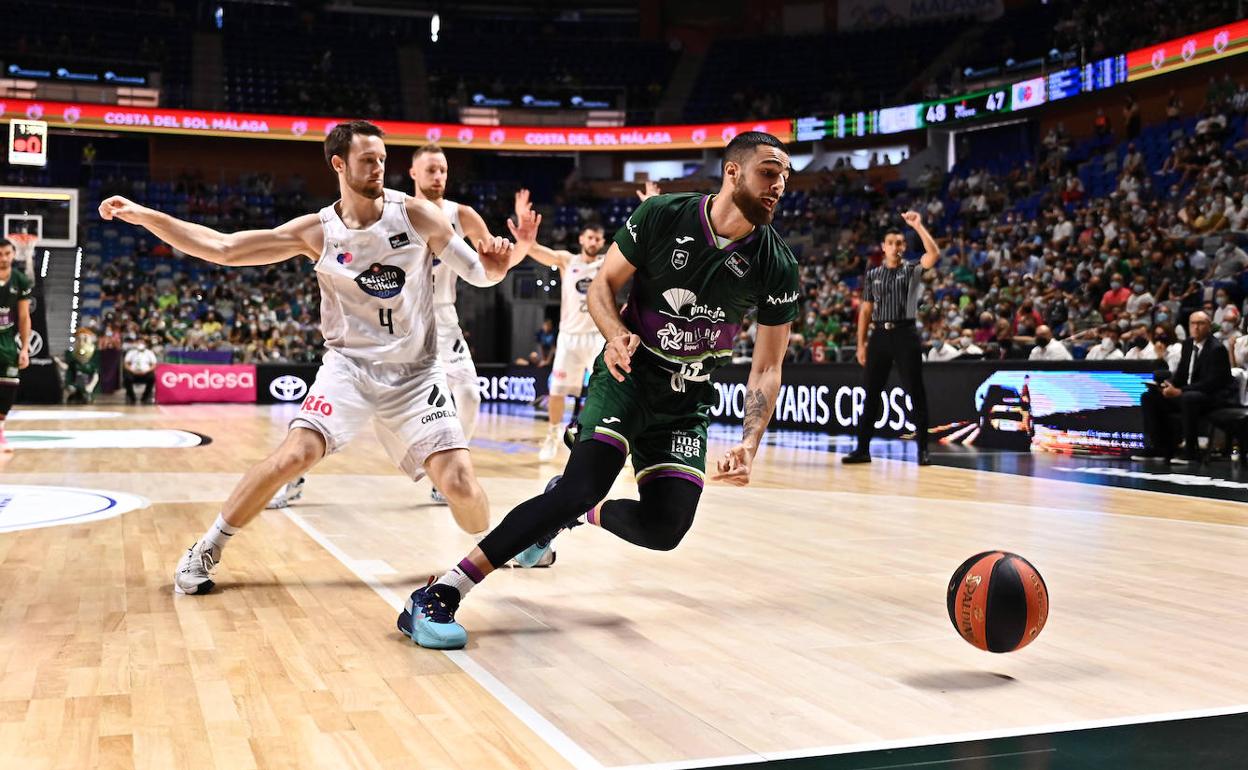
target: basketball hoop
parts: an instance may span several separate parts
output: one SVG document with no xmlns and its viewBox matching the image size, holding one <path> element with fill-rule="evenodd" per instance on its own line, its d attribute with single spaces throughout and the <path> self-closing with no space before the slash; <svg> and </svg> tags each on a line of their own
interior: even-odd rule
<svg viewBox="0 0 1248 770">
<path fill-rule="evenodd" d="M 14 245 L 18 257 L 26 261 L 32 260 L 38 240 L 38 235 L 27 233 L 11 233 L 6 236 L 9 241 Z"/>
<path fill-rule="evenodd" d="M 34 272 L 34 252 L 39 239 L 38 235 L 29 233 L 10 233 L 6 237 L 14 246 L 17 260 L 24 264 L 26 272 L 33 276 Z"/>
</svg>

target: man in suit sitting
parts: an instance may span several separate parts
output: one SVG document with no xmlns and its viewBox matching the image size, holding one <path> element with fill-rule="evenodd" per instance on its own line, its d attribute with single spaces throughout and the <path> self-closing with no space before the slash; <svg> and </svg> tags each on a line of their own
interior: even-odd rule
<svg viewBox="0 0 1248 770">
<path fill-rule="evenodd" d="M 1202 416 L 1212 410 L 1234 402 L 1234 385 L 1228 353 L 1225 346 L 1211 336 L 1211 320 L 1205 312 L 1195 311 L 1189 318 L 1190 337 L 1184 342 L 1176 371 L 1163 382 L 1150 384 L 1140 400 L 1143 411 L 1146 449 L 1142 457 L 1161 458 L 1178 463 L 1199 462 L 1198 429 Z M 1180 415 L 1185 446 L 1183 457 L 1173 458 L 1176 447 L 1170 421 L 1173 414 Z"/>
</svg>

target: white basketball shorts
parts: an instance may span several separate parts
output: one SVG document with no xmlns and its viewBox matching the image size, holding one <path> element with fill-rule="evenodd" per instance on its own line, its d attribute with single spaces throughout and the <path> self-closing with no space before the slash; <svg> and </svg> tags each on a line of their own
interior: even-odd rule
<svg viewBox="0 0 1248 770">
<path fill-rule="evenodd" d="M 458 385 L 467 385 L 473 388 L 477 387 L 477 374 L 470 350 L 458 322 L 458 318 L 451 307 L 451 312 L 436 312 L 437 347 L 440 360 L 448 382 Z"/>
<path fill-rule="evenodd" d="M 419 366 L 359 362 L 328 349 L 316 378 L 291 425 L 316 430 L 325 438 L 327 455 L 342 450 L 373 417 L 381 444 L 394 463 L 414 480 L 424 477 L 424 462 L 432 453 L 468 447 L 440 362 Z"/>
<path fill-rule="evenodd" d="M 552 374 L 551 395 L 580 395 L 586 372 L 592 369 L 594 361 L 604 346 L 604 338 L 599 334 L 595 332 L 578 334 L 558 334 Z"/>
</svg>

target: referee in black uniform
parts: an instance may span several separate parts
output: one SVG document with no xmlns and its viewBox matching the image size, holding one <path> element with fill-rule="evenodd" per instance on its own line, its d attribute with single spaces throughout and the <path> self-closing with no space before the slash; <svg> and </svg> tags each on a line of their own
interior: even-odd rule
<svg viewBox="0 0 1248 770">
<path fill-rule="evenodd" d="M 885 231 L 882 243 L 884 257 L 882 266 L 868 270 L 865 277 L 857 331 L 857 360 L 865 369 L 866 398 L 863 413 L 859 418 L 856 450 L 842 459 L 845 464 L 867 463 L 871 461 L 870 444 L 881 401 L 880 396 L 895 361 L 903 387 L 912 398 L 920 465 L 929 465 L 927 446 L 928 434 L 927 400 L 922 377 L 921 343 L 916 323 L 917 308 L 922 288 L 920 276 L 922 272 L 935 266 L 939 258 L 938 247 L 916 211 L 906 211 L 901 217 L 921 238 L 925 251 L 919 262 L 907 264 L 902 261 L 907 239 L 899 229 Z M 868 326 L 873 330 L 868 347 Z"/>
</svg>

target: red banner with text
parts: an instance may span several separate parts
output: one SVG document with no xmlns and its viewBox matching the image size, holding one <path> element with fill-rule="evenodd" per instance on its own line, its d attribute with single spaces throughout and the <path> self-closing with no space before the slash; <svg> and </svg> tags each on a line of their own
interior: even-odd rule
<svg viewBox="0 0 1248 770">
<path fill-rule="evenodd" d="M 384 120 L 374 121 L 387 133 L 387 142 L 398 145 L 418 145 L 435 141 L 449 148 L 548 151 L 599 151 L 719 148 L 724 146 L 738 133 L 753 130 L 768 132 L 787 142 L 794 140 L 792 119 L 728 123 L 602 128 L 562 127 L 477 126 Z M 141 132 L 291 140 L 321 141 L 343 118 L 250 114 L 17 99 L 0 100 L 0 119 L 23 118 L 46 121 L 50 126 Z"/>
</svg>

